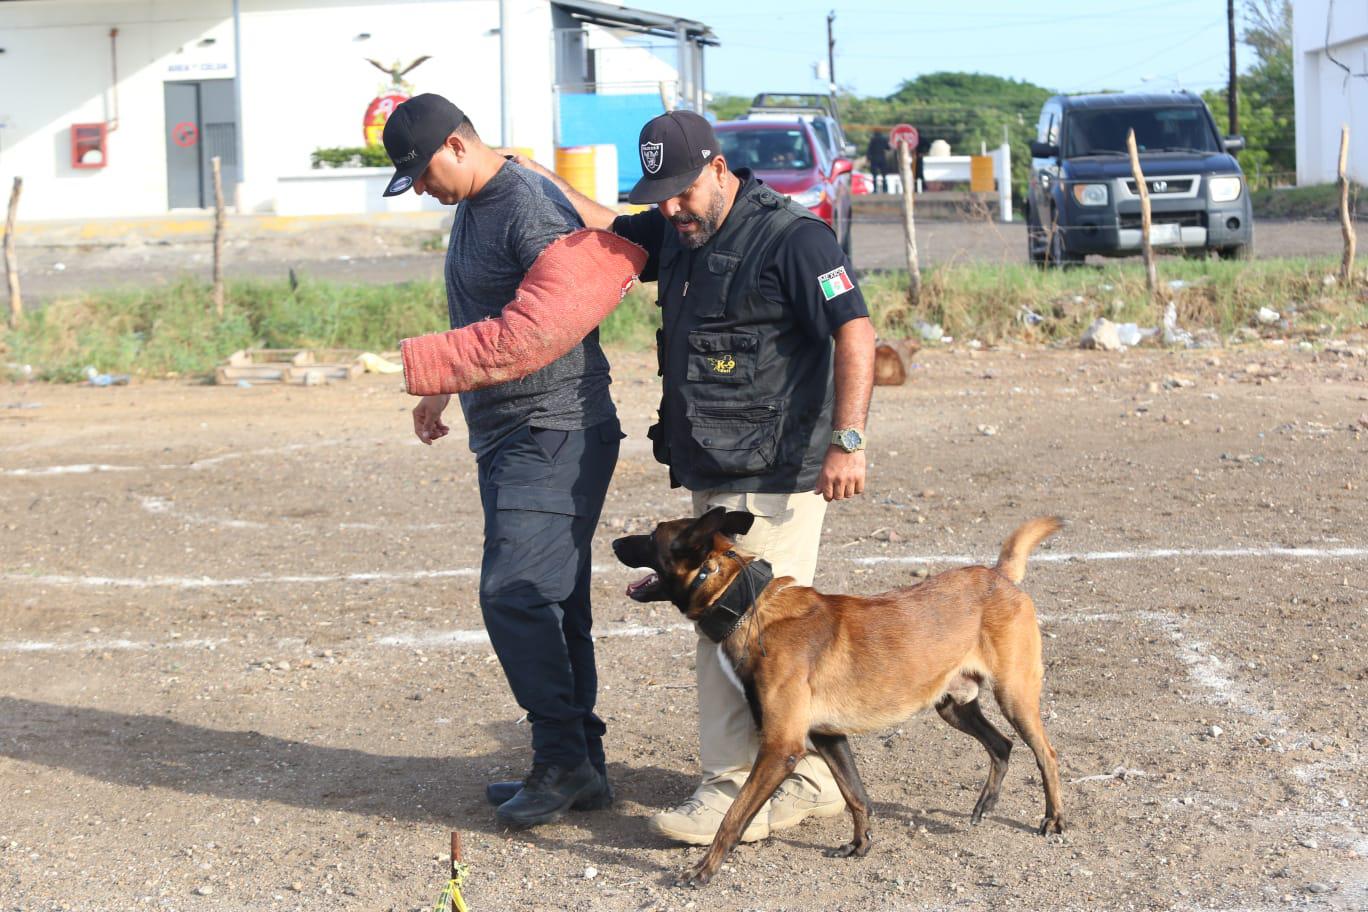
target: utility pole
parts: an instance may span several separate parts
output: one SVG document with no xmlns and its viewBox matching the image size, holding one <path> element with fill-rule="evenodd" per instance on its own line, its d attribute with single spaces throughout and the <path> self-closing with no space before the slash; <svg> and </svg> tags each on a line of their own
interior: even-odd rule
<svg viewBox="0 0 1368 912">
<path fill-rule="evenodd" d="M 836 93 L 836 82 L 834 70 L 834 51 L 835 41 L 833 35 L 833 24 L 835 17 L 835 13 L 833 9 L 829 13 L 826 19 L 828 36 L 828 59 L 829 91 L 834 101 Z"/>
<path fill-rule="evenodd" d="M 1237 104 L 1236 39 L 1234 5 L 1234 0 L 1227 0 L 1228 37 L 1229 57 L 1229 77 L 1227 94 L 1229 135 L 1239 135 L 1239 124 Z"/>
</svg>

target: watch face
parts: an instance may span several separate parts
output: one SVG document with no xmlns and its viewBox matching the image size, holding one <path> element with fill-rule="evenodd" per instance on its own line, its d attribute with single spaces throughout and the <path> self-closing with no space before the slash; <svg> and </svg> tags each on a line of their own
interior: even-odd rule
<svg viewBox="0 0 1368 912">
<path fill-rule="evenodd" d="M 855 450 L 858 446 L 860 442 L 860 436 L 854 429 L 847 429 L 841 433 L 841 444 L 846 450 L 851 451 Z"/>
</svg>

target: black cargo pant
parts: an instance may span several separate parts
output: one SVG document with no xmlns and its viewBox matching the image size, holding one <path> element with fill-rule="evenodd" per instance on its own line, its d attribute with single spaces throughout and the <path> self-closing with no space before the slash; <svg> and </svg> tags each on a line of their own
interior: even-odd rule
<svg viewBox="0 0 1368 912">
<path fill-rule="evenodd" d="M 607 727 L 594 713 L 597 688 L 590 597 L 592 539 L 617 460 L 622 432 L 615 418 L 586 430 L 560 431 L 524 426 L 478 460 L 479 480 L 485 524 L 479 599 L 486 628 L 517 702 L 527 713 L 532 729 L 534 763 L 555 763 L 572 769 L 587 758 L 602 771 L 605 763 L 602 739 Z"/>
</svg>

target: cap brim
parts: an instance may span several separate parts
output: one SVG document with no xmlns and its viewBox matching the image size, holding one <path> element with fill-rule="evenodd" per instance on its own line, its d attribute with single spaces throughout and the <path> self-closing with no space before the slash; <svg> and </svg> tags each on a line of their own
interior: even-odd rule
<svg viewBox="0 0 1368 912">
<path fill-rule="evenodd" d="M 680 194 L 696 181 L 706 165 L 699 168 L 697 172 L 665 178 L 655 178 L 644 176 L 637 182 L 628 195 L 629 202 L 635 204 L 656 204 Z"/>
<path fill-rule="evenodd" d="M 432 156 L 430 155 L 425 158 L 421 158 L 401 169 L 397 169 L 382 194 L 383 197 L 390 197 L 400 195 L 409 190 L 415 180 L 419 178 L 425 170 Z"/>
</svg>

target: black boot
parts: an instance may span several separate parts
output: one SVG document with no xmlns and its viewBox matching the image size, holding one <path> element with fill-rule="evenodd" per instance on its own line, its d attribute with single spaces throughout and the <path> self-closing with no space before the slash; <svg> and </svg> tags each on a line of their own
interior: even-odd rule
<svg viewBox="0 0 1368 912">
<path fill-rule="evenodd" d="M 604 781 L 604 788 L 593 792 L 578 799 L 571 805 L 571 810 L 582 811 L 602 810 L 610 807 L 615 798 L 615 793 L 604 772 L 600 770 L 599 775 Z M 490 804 L 497 807 L 512 799 L 525 784 L 518 779 L 486 783 L 486 797 Z"/>
<path fill-rule="evenodd" d="M 594 797 L 607 792 L 607 782 L 586 758 L 576 769 L 568 770 L 558 765 L 536 763 L 517 794 L 497 808 L 496 817 L 502 825 L 518 828 L 529 827 L 555 821 L 579 800 Z"/>
</svg>

